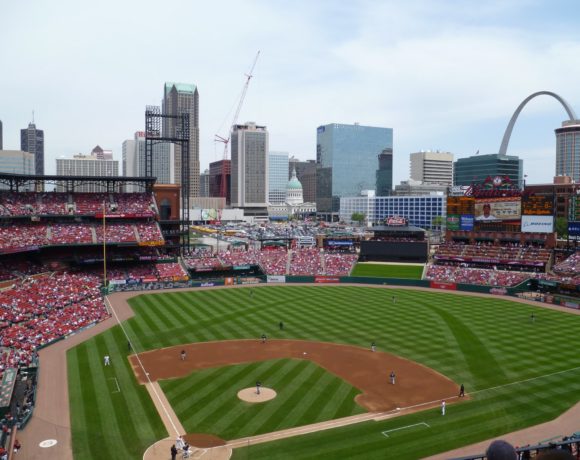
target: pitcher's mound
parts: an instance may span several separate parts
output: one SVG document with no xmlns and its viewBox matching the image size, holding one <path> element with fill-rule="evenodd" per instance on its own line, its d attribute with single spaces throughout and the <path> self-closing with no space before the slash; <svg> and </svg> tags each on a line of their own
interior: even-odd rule
<svg viewBox="0 0 580 460">
<path fill-rule="evenodd" d="M 256 387 L 252 387 L 241 390 L 237 393 L 238 398 L 246 402 L 255 403 L 259 403 L 268 401 L 273 399 L 278 395 L 273 389 L 261 387 L 259 396 L 256 391 Z"/>
</svg>

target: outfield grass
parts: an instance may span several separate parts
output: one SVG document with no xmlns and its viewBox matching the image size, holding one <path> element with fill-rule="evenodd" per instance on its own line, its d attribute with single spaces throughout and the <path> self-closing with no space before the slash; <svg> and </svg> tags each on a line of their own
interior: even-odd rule
<svg viewBox="0 0 580 460">
<path fill-rule="evenodd" d="M 249 297 L 249 289 L 227 289 L 142 295 L 130 300 L 137 316 L 124 323 L 138 351 L 200 341 L 257 338 L 264 332 L 271 338 L 292 338 L 344 343 L 366 347 L 373 341 L 383 350 L 415 360 L 440 372 L 458 383 L 463 383 L 473 399 L 449 407 L 445 417 L 432 410 L 381 422 L 370 422 L 256 446 L 234 451 L 235 458 L 279 458 L 292 459 L 321 458 L 419 458 L 492 437 L 554 418 L 580 399 L 580 368 L 577 356 L 580 345 L 580 317 L 498 299 L 461 296 L 446 293 L 357 287 L 275 286 L 254 289 L 254 297 Z M 125 361 L 126 341 L 117 327 L 88 341 L 69 352 L 69 383 L 72 412 L 73 442 L 76 458 L 90 459 L 121 458 L 137 458 L 154 439 L 163 437 L 164 432 L 147 396 L 135 382 Z M 194 414 L 187 423 L 196 432 L 201 425 L 212 433 L 230 406 L 216 407 L 214 428 L 210 429 L 211 416 L 196 418 Z M 121 393 L 106 392 L 104 384 L 112 375 L 119 379 Z M 429 425 L 394 432 L 387 438 L 380 432 L 425 421 Z M 270 424 L 266 416 L 262 421 L 263 431 L 275 430 L 288 420 L 276 419 Z M 305 395 L 293 401 L 293 408 L 304 411 L 311 403 Z M 106 351 L 112 356 L 113 366 L 105 369 L 100 362 Z M 285 419 L 295 417 L 294 409 L 280 412 Z M 213 383 L 210 378 L 204 391 L 200 384 L 199 391 L 212 392 Z M 203 402 L 193 407 L 192 411 L 205 411 Z M 281 319 L 286 326 L 283 332 L 277 328 Z M 536 316 L 536 322 L 529 321 L 532 310 Z M 394 292 L 398 303 L 390 302 Z"/>
<path fill-rule="evenodd" d="M 177 415 L 187 432 L 211 433 L 226 439 L 234 439 L 293 427 L 305 424 L 315 423 L 365 412 L 353 399 L 361 392 L 310 361 L 290 359 L 274 360 L 209 369 L 195 372 L 184 378 L 161 381 L 160 384 Z M 266 404 L 254 404 L 241 401 L 236 395 L 240 389 L 253 387 L 258 379 L 265 387 L 272 388 L 277 392 L 277 397 Z"/>
<path fill-rule="evenodd" d="M 353 270 L 351 276 L 360 277 L 370 277 L 393 278 L 421 279 L 423 270 L 423 266 L 402 264 L 400 265 L 368 263 L 358 263 Z"/>
</svg>

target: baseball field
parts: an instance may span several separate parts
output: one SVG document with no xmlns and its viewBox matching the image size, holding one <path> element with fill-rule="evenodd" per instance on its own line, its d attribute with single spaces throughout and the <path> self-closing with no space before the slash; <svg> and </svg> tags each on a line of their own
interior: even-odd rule
<svg viewBox="0 0 580 460">
<path fill-rule="evenodd" d="M 270 345 L 281 339 L 342 344 L 368 352 L 371 341 L 377 344 L 377 354 L 394 355 L 416 362 L 453 382 L 453 387 L 465 384 L 468 397 L 461 401 L 450 391 L 446 416 L 442 416 L 438 407 L 380 421 L 370 421 L 233 450 L 233 458 L 281 458 L 292 459 L 323 458 L 420 458 L 550 420 L 580 400 L 580 364 L 577 357 L 580 344 L 580 316 L 489 297 L 464 296 L 437 292 L 345 286 L 270 286 L 255 288 L 216 289 L 139 295 L 128 301 L 137 315 L 122 324 L 133 345 L 130 351 L 123 331 L 118 325 L 70 350 L 67 356 L 74 456 L 80 459 L 141 458 L 149 445 L 168 435 L 147 391 L 139 382 L 128 356 L 136 352 L 237 339 L 250 339 L 258 345 L 261 334 L 267 334 Z M 201 369 L 158 381 L 173 409 L 188 432 L 213 434 L 227 440 L 358 414 L 367 410 L 355 402 L 362 390 L 320 362 L 289 356 Z M 278 397 L 259 406 L 242 403 L 231 395 L 258 380 L 277 391 Z M 170 366 L 180 367 L 177 352 L 167 358 Z M 112 366 L 103 366 L 103 355 L 110 355 Z M 401 387 L 406 375 L 397 374 Z"/>
</svg>

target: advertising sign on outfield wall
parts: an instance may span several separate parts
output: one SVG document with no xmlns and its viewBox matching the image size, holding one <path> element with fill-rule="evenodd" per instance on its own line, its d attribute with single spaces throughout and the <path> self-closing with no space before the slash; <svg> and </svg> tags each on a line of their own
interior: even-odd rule
<svg viewBox="0 0 580 460">
<path fill-rule="evenodd" d="M 286 277 L 283 275 L 268 275 L 267 278 L 267 283 L 285 283 L 286 281 Z"/>
<path fill-rule="evenodd" d="M 331 276 L 315 276 L 314 278 L 314 282 L 317 283 L 337 283 L 341 282 L 339 277 Z"/>
<path fill-rule="evenodd" d="M 554 220 L 553 216 L 537 215 L 523 215 L 521 223 L 521 231 L 529 233 L 552 233 L 554 230 Z"/>
<path fill-rule="evenodd" d="M 438 289 L 451 290 L 455 290 L 457 289 L 457 285 L 455 283 L 443 282 L 431 281 L 430 284 L 430 288 Z"/>
<path fill-rule="evenodd" d="M 580 221 L 569 221 L 568 224 L 568 234 L 571 236 L 580 236 Z"/>
</svg>

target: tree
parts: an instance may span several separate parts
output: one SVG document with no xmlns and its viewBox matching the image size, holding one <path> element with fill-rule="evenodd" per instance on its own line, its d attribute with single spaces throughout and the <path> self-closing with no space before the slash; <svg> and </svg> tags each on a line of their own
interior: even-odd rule
<svg viewBox="0 0 580 460">
<path fill-rule="evenodd" d="M 568 233 L 568 219 L 564 217 L 558 217 L 557 216 L 555 225 L 557 234 L 559 238 L 563 238 L 567 237 Z"/>
<path fill-rule="evenodd" d="M 365 220 L 367 216 L 363 213 L 355 212 L 351 215 L 351 220 L 354 222 L 358 222 L 360 226 Z"/>
<path fill-rule="evenodd" d="M 444 220 L 443 216 L 433 216 L 432 221 L 432 227 L 440 230 L 442 228 L 444 221 Z"/>
</svg>

